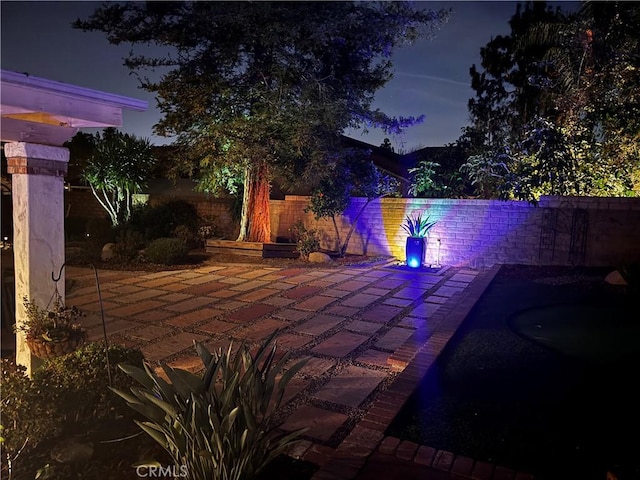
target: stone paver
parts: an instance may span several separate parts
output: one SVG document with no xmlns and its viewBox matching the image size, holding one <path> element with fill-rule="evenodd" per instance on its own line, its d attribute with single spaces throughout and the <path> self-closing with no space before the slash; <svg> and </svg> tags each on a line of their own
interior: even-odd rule
<svg viewBox="0 0 640 480">
<path fill-rule="evenodd" d="M 189 326 L 199 322 L 217 317 L 224 313 L 222 310 L 210 308 L 205 308 L 193 311 L 188 313 L 176 315 L 170 319 L 166 320 L 164 324 L 180 327 Z"/>
<path fill-rule="evenodd" d="M 236 322 L 245 323 L 254 320 L 270 313 L 276 309 L 273 305 L 261 304 L 256 304 L 250 305 L 237 311 L 231 312 L 226 315 L 226 319 L 231 320 Z"/>
<path fill-rule="evenodd" d="M 355 332 L 359 333 L 368 334 L 372 334 L 376 332 L 381 329 L 384 325 L 359 320 L 355 320 L 345 325 L 345 329 Z"/>
<path fill-rule="evenodd" d="M 403 345 L 404 343 L 414 332 L 412 329 L 400 328 L 395 327 L 390 330 L 381 338 L 375 343 L 375 347 L 386 350 L 394 351 Z"/>
<path fill-rule="evenodd" d="M 233 328 L 237 327 L 237 324 L 227 322 L 220 320 L 212 320 L 202 325 L 198 326 L 197 329 L 208 334 L 224 333 Z"/>
<path fill-rule="evenodd" d="M 165 309 L 176 312 L 184 312 L 207 306 L 213 304 L 217 300 L 207 297 L 197 297 L 169 305 Z"/>
<path fill-rule="evenodd" d="M 373 370 L 355 366 L 349 366 L 345 370 L 334 377 L 313 396 L 318 399 L 352 407 L 358 407 L 371 393 L 379 384 L 387 374 L 378 370 Z"/>
<path fill-rule="evenodd" d="M 315 311 L 321 310 L 337 300 L 331 297 L 321 296 L 316 296 L 297 303 L 296 308 L 304 310 Z"/>
<path fill-rule="evenodd" d="M 328 468 L 320 470 L 313 479 L 330 478 L 346 480 L 347 471 L 356 474 L 364 463 L 355 464 L 349 459 L 337 460 L 334 454 L 376 455 L 376 445 L 382 445 L 378 451 L 400 462 L 399 455 L 413 458 L 402 462 L 430 470 L 415 470 L 445 480 L 458 478 L 451 472 L 469 474 L 470 459 L 399 441 L 389 450 L 390 441 L 381 441 L 384 431 L 419 380 L 420 375 L 444 347 L 459 323 L 446 322 L 466 295 L 461 295 L 474 280 L 483 276 L 471 269 L 445 268 L 436 274 L 401 271 L 384 266 L 360 268 L 322 267 L 260 267 L 244 264 L 202 266 L 195 269 L 151 273 L 109 271 L 101 273 L 101 289 L 109 334 L 115 343 L 139 347 L 147 359 L 153 362 L 170 359 L 171 365 L 191 371 L 199 371 L 203 368 L 193 348 L 193 341 L 201 342 L 211 351 L 231 345 L 236 352 L 243 340 L 249 341 L 251 351 L 275 330 L 279 330 L 277 358 L 290 351 L 289 366 L 305 357 L 308 363 L 292 379 L 285 393 L 285 402 L 295 398 L 300 401 L 288 406 L 281 426 L 285 431 L 309 426 L 300 455 Z M 102 339 L 102 326 L 92 270 L 70 267 L 66 274 L 75 280 L 67 299 L 81 301 L 89 316 L 85 318 L 91 339 Z M 376 440 L 364 450 L 356 438 L 359 431 L 371 432 Z M 346 414 L 354 409 L 366 409 L 362 416 L 355 420 Z M 438 471 L 430 464 L 434 462 L 452 472 Z M 400 382 L 384 382 L 398 374 Z M 422 362 L 416 366 L 411 363 L 414 356 Z"/>
<path fill-rule="evenodd" d="M 426 293 L 427 290 L 413 287 L 405 287 L 393 295 L 393 297 L 397 298 L 413 300 L 416 300 Z"/>
<path fill-rule="evenodd" d="M 335 334 L 312 349 L 312 352 L 335 357 L 343 357 L 347 355 L 352 351 L 368 340 L 368 336 L 343 331 Z"/>
<path fill-rule="evenodd" d="M 403 310 L 401 307 L 398 307 L 386 305 L 379 305 L 368 310 L 360 317 L 364 320 L 377 323 L 382 323 L 384 324 L 389 322 Z"/>
<path fill-rule="evenodd" d="M 336 431 L 347 419 L 347 415 L 326 410 L 312 406 L 305 406 L 300 408 L 285 421 L 281 428 L 286 431 L 292 431 L 304 428 L 310 428 L 304 435 L 319 440 L 328 441 Z"/>
<path fill-rule="evenodd" d="M 206 340 L 207 337 L 203 335 L 183 332 L 176 335 L 165 338 L 151 345 L 146 346 L 141 349 L 145 357 L 151 361 L 160 361 L 190 347 L 193 347 L 193 342 L 196 341 L 200 342 Z"/>
<path fill-rule="evenodd" d="M 350 307 L 361 308 L 365 307 L 376 301 L 379 297 L 375 295 L 365 294 L 358 293 L 352 297 L 348 298 L 341 302 L 341 305 Z"/>
<path fill-rule="evenodd" d="M 343 321 L 345 318 L 319 314 L 308 320 L 293 329 L 296 332 L 314 336 L 319 335 L 334 327 Z"/>
</svg>

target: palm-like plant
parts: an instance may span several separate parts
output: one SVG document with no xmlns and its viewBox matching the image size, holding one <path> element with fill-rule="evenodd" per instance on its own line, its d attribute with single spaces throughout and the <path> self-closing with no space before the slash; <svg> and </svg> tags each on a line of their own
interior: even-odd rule
<svg viewBox="0 0 640 480">
<path fill-rule="evenodd" d="M 296 363 L 284 371 L 289 358 L 287 354 L 276 361 L 276 347 L 272 342 L 278 332 L 274 332 L 259 349 L 255 355 L 251 355 L 247 346 L 242 345 L 234 356 L 231 344 L 226 352 L 221 349 L 212 354 L 202 344 L 195 344 L 198 354 L 205 368 L 204 375 L 198 375 L 162 364 L 162 368 L 170 381 L 166 381 L 145 364 L 144 369 L 120 364 L 122 370 L 141 385 L 131 389 L 131 393 L 115 390 L 133 409 L 147 418 L 136 423 L 171 455 L 175 468 L 183 472 L 185 480 L 240 480 L 253 478 L 271 461 L 286 450 L 307 428 L 288 433 L 281 432 L 276 413 L 283 399 L 285 388 L 290 380 L 305 365 L 306 359 Z"/>
<path fill-rule="evenodd" d="M 406 216 L 406 220 L 402 227 L 409 235 L 411 237 L 422 238 L 426 237 L 429 231 L 437 222 L 435 221 L 431 221 L 429 215 L 423 218 L 422 213 L 418 213 L 417 215 L 411 217 L 408 215 Z"/>
</svg>

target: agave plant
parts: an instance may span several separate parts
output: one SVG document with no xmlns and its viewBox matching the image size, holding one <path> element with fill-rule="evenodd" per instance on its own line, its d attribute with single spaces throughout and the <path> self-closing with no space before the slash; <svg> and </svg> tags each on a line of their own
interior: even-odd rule
<svg viewBox="0 0 640 480">
<path fill-rule="evenodd" d="M 276 364 L 275 359 L 276 345 L 270 346 L 277 332 L 273 333 L 253 357 L 244 343 L 234 355 L 231 344 L 226 351 L 220 349 L 212 355 L 202 344 L 196 343 L 196 350 L 205 367 L 204 375 L 200 376 L 184 370 L 161 365 L 170 382 L 161 378 L 146 364 L 141 368 L 124 365 L 118 366 L 142 386 L 130 389 L 132 394 L 113 389 L 116 393 L 126 400 L 129 406 L 144 416 L 148 420 L 135 422 L 170 454 L 175 466 L 187 480 L 238 480 L 252 478 L 272 460 L 286 450 L 307 428 L 288 433 L 280 432 L 274 415 L 279 407 L 287 384 L 307 361 L 300 361 L 283 373 L 288 357 L 286 353 Z"/>
<path fill-rule="evenodd" d="M 430 221 L 430 217 L 428 214 L 424 219 L 421 212 L 416 215 L 411 217 L 408 215 L 406 216 L 406 220 L 402 227 L 409 235 L 410 237 L 414 237 L 421 238 L 426 237 L 429 231 L 437 222 L 435 221 Z"/>
</svg>

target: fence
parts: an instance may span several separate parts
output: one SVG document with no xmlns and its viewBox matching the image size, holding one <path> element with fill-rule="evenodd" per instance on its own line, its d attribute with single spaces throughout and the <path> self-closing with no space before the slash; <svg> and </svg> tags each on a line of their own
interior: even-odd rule
<svg viewBox="0 0 640 480">
<path fill-rule="evenodd" d="M 518 201 L 396 198 L 385 198 L 372 201 L 357 220 L 355 230 L 349 244 L 348 253 L 374 255 L 392 255 L 403 261 L 406 233 L 400 228 L 406 216 L 416 212 L 424 212 L 438 222 L 429 235 L 426 261 L 433 264 L 482 266 L 498 263 L 613 266 L 633 261 L 640 261 L 640 198 L 568 197 L 543 197 L 537 207 Z M 337 248 L 334 226 L 330 219 L 315 220 L 313 214 L 305 212 L 309 199 L 305 196 L 286 196 L 284 200 L 271 200 L 272 239 L 290 236 L 289 229 L 297 220 L 302 220 L 307 228 L 319 229 L 322 248 L 333 250 Z M 150 195 L 149 200 L 151 204 L 171 198 L 179 198 L 194 203 L 200 214 L 214 218 L 217 224 L 217 235 L 235 240 L 239 227 L 231 218 L 232 200 L 212 198 L 193 193 L 173 195 Z M 339 237 L 343 240 L 366 199 L 354 198 L 343 216 L 337 218 Z"/>
<path fill-rule="evenodd" d="M 422 212 L 438 222 L 429 235 L 426 261 L 431 264 L 486 266 L 494 263 L 547 264 L 568 265 L 576 264 L 593 265 L 613 265 L 640 260 L 640 198 L 562 197 L 543 197 L 537 207 L 521 201 L 387 198 L 372 201 L 357 220 L 356 228 L 349 244 L 348 253 L 374 255 L 391 255 L 403 260 L 406 235 L 401 226 L 407 214 Z M 316 228 L 321 232 L 322 248 L 335 249 L 335 231 L 332 221 L 325 219 L 316 221 L 311 213 L 304 213 L 309 197 L 288 196 L 283 200 L 272 200 L 272 231 L 274 235 L 286 236 L 288 228 L 300 218 L 308 228 Z M 366 200 L 358 198 L 352 201 L 344 216 L 337 219 L 339 234 L 342 240 Z"/>
</svg>

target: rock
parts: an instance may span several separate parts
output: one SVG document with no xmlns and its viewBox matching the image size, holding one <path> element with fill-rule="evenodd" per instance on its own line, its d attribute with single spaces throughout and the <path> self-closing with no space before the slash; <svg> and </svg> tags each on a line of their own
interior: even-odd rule
<svg viewBox="0 0 640 480">
<path fill-rule="evenodd" d="M 115 256 L 115 244 L 113 243 L 106 243 L 102 249 L 101 254 L 101 260 L 104 261 L 108 261 L 112 260 Z"/>
<path fill-rule="evenodd" d="M 332 261 L 331 257 L 328 255 L 324 253 L 320 252 L 311 252 L 308 258 L 309 262 L 314 263 L 331 263 Z"/>
<path fill-rule="evenodd" d="M 93 444 L 89 443 L 84 443 L 74 438 L 67 438 L 62 441 L 51 450 L 51 458 L 60 463 L 64 464 L 86 462 L 91 458 L 94 452 Z"/>
<path fill-rule="evenodd" d="M 622 276 L 618 270 L 614 270 L 614 271 L 607 275 L 604 282 L 614 285 L 629 285 L 626 281 Z"/>
</svg>

